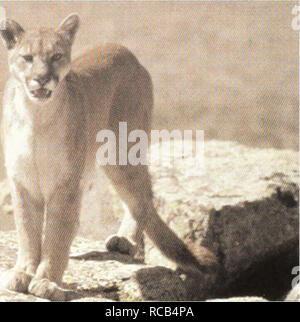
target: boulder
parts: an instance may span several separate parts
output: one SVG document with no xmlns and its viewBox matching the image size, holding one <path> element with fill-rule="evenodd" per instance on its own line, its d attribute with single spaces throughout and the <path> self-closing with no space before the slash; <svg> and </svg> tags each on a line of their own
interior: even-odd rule
<svg viewBox="0 0 300 322">
<path fill-rule="evenodd" d="M 218 295 L 251 295 L 266 296 L 272 299 L 278 299 L 291 288 L 293 266 L 299 266 L 299 191 L 298 187 L 299 177 L 299 160 L 297 152 L 283 150 L 251 148 L 231 142 L 209 141 L 204 144 L 204 168 L 201 160 L 203 151 L 199 151 L 194 155 L 190 154 L 183 159 L 175 156 L 171 163 L 163 161 L 168 160 L 168 143 L 153 147 L 151 151 L 155 156 L 160 155 L 161 162 L 154 162 L 151 168 L 154 191 L 159 213 L 174 231 L 180 236 L 204 264 L 206 259 L 201 257 L 202 247 L 208 247 L 218 258 L 219 268 L 215 276 L 208 274 L 198 283 L 192 283 L 190 290 L 195 289 L 195 294 L 207 297 Z M 174 268 L 173 264 L 159 254 L 157 250 L 148 239 L 146 246 L 146 258 L 148 263 L 158 263 Z M 199 161 L 194 163 L 194 158 Z"/>
<path fill-rule="evenodd" d="M 298 282 L 299 283 L 295 286 L 294 287 L 288 294 L 285 299 L 285 301 L 289 301 L 298 302 L 300 301 L 300 283 Z"/>
</svg>

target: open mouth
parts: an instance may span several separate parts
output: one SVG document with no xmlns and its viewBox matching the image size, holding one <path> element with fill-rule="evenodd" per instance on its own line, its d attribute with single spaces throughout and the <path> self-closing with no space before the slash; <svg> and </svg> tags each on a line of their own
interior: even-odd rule
<svg viewBox="0 0 300 322">
<path fill-rule="evenodd" d="M 51 96 L 52 92 L 51 90 L 44 88 L 40 88 L 32 91 L 29 92 L 36 98 L 42 99 L 49 98 Z"/>
</svg>

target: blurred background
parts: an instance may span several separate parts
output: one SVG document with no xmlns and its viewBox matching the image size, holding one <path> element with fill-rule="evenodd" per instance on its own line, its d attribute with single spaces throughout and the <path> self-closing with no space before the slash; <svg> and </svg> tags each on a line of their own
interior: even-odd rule
<svg viewBox="0 0 300 322">
<path fill-rule="evenodd" d="M 296 2 L 291 1 L 191 2 L 42 2 L 17 2 L 11 1 L 0 3 L 6 10 L 7 17 L 17 20 L 25 29 L 40 26 L 56 27 L 64 17 L 72 12 L 78 12 L 81 17 L 81 25 L 73 50 L 75 55 L 100 42 L 118 42 L 130 48 L 151 74 L 154 82 L 155 105 L 153 129 L 193 129 L 204 130 L 205 139 L 232 140 L 251 146 L 298 150 L 299 114 L 298 62 L 299 58 L 298 33 L 291 28 L 292 9 Z M 89 236 L 88 226 L 101 225 L 103 220 L 95 206 L 95 201 L 85 208 L 87 220 L 83 226 L 84 235 Z M 0 100 L 8 72 L 5 47 L 0 46 Z M 0 216 L 0 229 L 9 229 L 13 227 L 11 217 Z M 0 178 L 4 178 L 3 160 L 1 152 L 0 169 Z"/>
</svg>

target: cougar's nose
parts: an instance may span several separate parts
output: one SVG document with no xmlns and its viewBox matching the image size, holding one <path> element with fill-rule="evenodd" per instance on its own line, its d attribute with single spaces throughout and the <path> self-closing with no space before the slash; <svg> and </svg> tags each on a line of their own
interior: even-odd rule
<svg viewBox="0 0 300 322">
<path fill-rule="evenodd" d="M 44 86 L 50 81 L 50 77 L 47 73 L 46 75 L 42 75 L 35 78 L 33 79 L 41 85 L 39 86 Z"/>
</svg>

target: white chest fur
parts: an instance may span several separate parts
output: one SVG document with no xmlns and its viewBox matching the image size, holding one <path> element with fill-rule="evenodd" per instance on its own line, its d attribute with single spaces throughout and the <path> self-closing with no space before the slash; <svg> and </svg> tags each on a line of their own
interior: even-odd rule
<svg viewBox="0 0 300 322">
<path fill-rule="evenodd" d="M 59 184 L 68 179 L 70 167 L 68 163 L 70 159 L 68 155 L 65 118 L 66 116 L 63 108 L 59 110 L 58 102 L 53 101 L 50 106 L 37 106 L 29 105 L 28 101 L 20 92 L 16 91 L 13 99 L 9 104 L 5 103 L 4 114 L 4 146 L 5 160 L 8 176 L 17 180 L 33 195 L 42 195 L 45 200 L 49 199 Z M 56 112 L 59 117 L 54 117 Z"/>
</svg>

